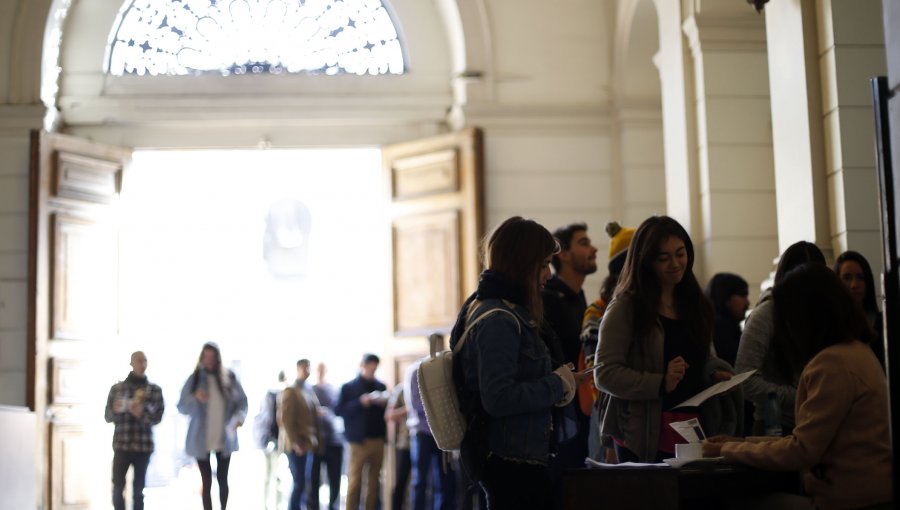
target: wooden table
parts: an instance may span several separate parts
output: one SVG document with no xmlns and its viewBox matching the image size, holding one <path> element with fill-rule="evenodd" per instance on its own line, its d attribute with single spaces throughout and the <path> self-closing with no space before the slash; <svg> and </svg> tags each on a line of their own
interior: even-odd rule
<svg viewBox="0 0 900 510">
<path fill-rule="evenodd" d="M 726 464 L 713 464 L 676 469 L 665 466 L 657 466 L 618 468 L 598 468 L 570 470 L 564 474 L 564 500 L 566 510 L 610 509 L 623 510 L 639 509 L 668 510 L 721 509 L 724 502 L 736 501 L 775 492 L 800 493 L 800 478 L 797 472 L 773 472 Z"/>
</svg>

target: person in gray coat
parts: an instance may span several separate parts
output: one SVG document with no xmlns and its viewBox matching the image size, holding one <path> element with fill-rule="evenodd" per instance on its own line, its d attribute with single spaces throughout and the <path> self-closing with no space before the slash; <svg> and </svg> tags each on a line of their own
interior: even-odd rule
<svg viewBox="0 0 900 510">
<path fill-rule="evenodd" d="M 752 431 L 747 431 L 754 435 L 764 435 L 763 417 L 764 409 L 769 393 L 775 393 L 781 413 L 782 435 L 790 435 L 794 427 L 795 419 L 794 411 L 797 386 L 800 374 L 798 370 L 790 377 L 785 376 L 790 370 L 781 370 L 786 355 L 781 354 L 780 347 L 784 347 L 784 343 L 775 342 L 774 306 L 771 300 L 771 289 L 764 291 L 757 306 L 747 318 L 738 349 L 735 365 L 736 372 L 741 373 L 754 369 L 758 371 L 743 384 L 745 398 L 754 404 L 754 417 Z M 800 241 L 788 247 L 780 257 L 774 279 L 776 288 L 791 270 L 805 263 L 826 264 L 824 255 L 815 244 L 804 241 Z"/>
<path fill-rule="evenodd" d="M 602 319 L 595 361 L 595 380 L 599 388 L 611 395 L 602 418 L 601 433 L 611 435 L 619 462 L 657 462 L 674 455 L 674 444 L 683 441 L 668 424 L 702 416 L 698 407 L 676 408 L 679 404 L 702 390 L 710 383 L 729 379 L 732 375 L 725 365 L 713 363 L 712 346 L 713 308 L 704 295 L 693 273 L 694 249 L 688 234 L 678 222 L 668 216 L 653 216 L 644 221 L 634 234 L 614 297 Z"/>
<path fill-rule="evenodd" d="M 246 417 L 248 406 L 246 394 L 233 372 L 223 367 L 220 350 L 215 343 L 209 342 L 203 345 L 196 369 L 188 378 L 183 386 L 177 408 L 179 412 L 189 416 L 190 421 L 186 438 L 186 453 L 197 459 L 202 481 L 202 498 L 204 510 L 211 510 L 211 475 L 210 454 L 215 454 L 217 462 L 216 472 L 221 510 L 225 510 L 229 492 L 227 479 L 231 454 L 238 449 L 237 430 L 243 423 Z"/>
</svg>

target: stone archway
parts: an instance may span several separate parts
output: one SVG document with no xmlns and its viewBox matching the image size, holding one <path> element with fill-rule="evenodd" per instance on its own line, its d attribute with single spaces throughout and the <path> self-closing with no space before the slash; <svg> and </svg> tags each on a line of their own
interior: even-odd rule
<svg viewBox="0 0 900 510">
<path fill-rule="evenodd" d="M 617 4 L 612 77 L 613 100 L 618 119 L 619 149 L 618 157 L 621 169 L 621 192 L 620 218 L 625 224 L 635 226 L 648 215 L 666 213 L 666 182 L 664 165 L 660 79 L 655 60 L 659 48 L 657 15 L 652 0 L 622 0 Z"/>
</svg>

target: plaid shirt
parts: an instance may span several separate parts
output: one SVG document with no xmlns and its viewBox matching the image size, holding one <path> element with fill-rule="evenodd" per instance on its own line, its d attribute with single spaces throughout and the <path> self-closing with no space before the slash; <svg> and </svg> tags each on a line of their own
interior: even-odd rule
<svg viewBox="0 0 900 510">
<path fill-rule="evenodd" d="M 164 404 L 161 388 L 157 385 L 148 382 L 146 378 L 139 378 L 130 373 L 125 381 L 120 382 L 112 386 L 109 393 L 105 410 L 105 418 L 108 423 L 114 423 L 113 450 L 118 451 L 150 453 L 154 450 L 153 436 L 151 427 L 161 421 L 164 409 Z M 143 390 L 143 415 L 139 418 L 135 417 L 129 410 L 120 413 L 114 412 L 114 406 L 116 399 L 122 398 L 133 399 L 137 390 Z"/>
</svg>

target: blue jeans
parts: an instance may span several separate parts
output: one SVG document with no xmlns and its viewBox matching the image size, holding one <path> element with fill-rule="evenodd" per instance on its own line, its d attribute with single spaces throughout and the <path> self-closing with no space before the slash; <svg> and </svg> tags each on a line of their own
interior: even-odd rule
<svg viewBox="0 0 900 510">
<path fill-rule="evenodd" d="M 293 479 L 293 487 L 290 496 L 288 510 L 301 510 L 301 503 L 306 482 L 307 454 L 299 455 L 292 451 L 287 453 L 290 471 Z"/>
<path fill-rule="evenodd" d="M 414 510 L 425 510 L 427 502 L 427 490 L 429 475 L 430 474 L 434 503 L 433 508 L 439 510 L 449 510 L 455 508 L 456 482 L 454 472 L 448 468 L 447 472 L 444 472 L 442 460 L 442 452 L 437 446 L 433 436 L 423 433 L 419 433 L 411 437 L 411 458 L 414 467 L 412 481 L 413 488 L 412 505 Z"/>
<path fill-rule="evenodd" d="M 125 487 L 126 475 L 129 466 L 133 466 L 133 510 L 143 510 L 143 494 L 147 469 L 151 453 L 137 452 L 128 452 L 115 450 L 114 453 L 112 469 L 112 501 L 115 510 L 125 510 L 125 503 L 123 493 Z"/>
<path fill-rule="evenodd" d="M 410 449 L 406 448 L 395 448 L 395 485 L 392 493 L 391 504 L 392 510 L 403 510 L 407 491 L 407 486 L 411 470 L 411 458 Z"/>
<path fill-rule="evenodd" d="M 310 492 L 307 498 L 308 508 L 319 510 L 319 488 L 321 484 L 321 466 L 324 461 L 329 485 L 329 510 L 337 510 L 340 495 L 341 475 L 343 456 L 343 444 L 334 445 L 328 444 L 323 454 L 317 454 L 307 455 L 308 476 L 310 483 Z"/>
</svg>

